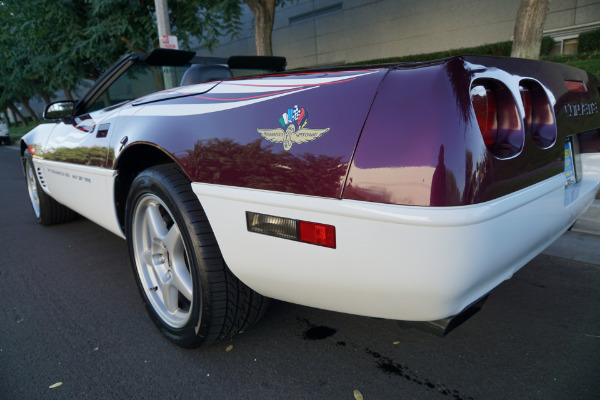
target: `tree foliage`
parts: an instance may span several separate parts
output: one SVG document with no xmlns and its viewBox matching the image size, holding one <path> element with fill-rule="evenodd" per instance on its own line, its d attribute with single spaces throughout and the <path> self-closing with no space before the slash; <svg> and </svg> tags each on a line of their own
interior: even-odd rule
<svg viewBox="0 0 600 400">
<path fill-rule="evenodd" d="M 155 22 L 154 0 L 0 0 L 0 66 L 0 109 L 4 110 L 16 102 L 25 103 L 33 97 L 40 97 L 46 100 L 59 89 L 64 89 L 67 96 L 85 79 L 95 79 L 109 65 L 128 51 L 147 52 L 159 44 Z M 200 46 L 210 47 L 215 45 L 219 36 L 234 35 L 238 32 L 241 7 L 239 0 L 169 0 L 169 16 L 173 34 L 177 35 L 183 47 L 188 47 L 194 38 Z"/>
</svg>

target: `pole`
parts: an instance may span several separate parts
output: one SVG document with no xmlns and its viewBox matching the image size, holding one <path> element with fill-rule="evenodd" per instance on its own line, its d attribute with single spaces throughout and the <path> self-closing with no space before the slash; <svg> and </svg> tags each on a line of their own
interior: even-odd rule
<svg viewBox="0 0 600 400">
<path fill-rule="evenodd" d="M 157 17 L 158 33 L 161 45 L 163 48 L 163 42 L 162 40 L 163 36 L 169 35 L 171 34 L 168 13 L 168 9 L 167 0 L 155 0 L 156 15 Z"/>
<path fill-rule="evenodd" d="M 160 48 L 170 48 L 169 43 L 169 37 L 171 33 L 169 21 L 167 0 L 155 0 L 155 4 Z M 169 89 L 173 87 L 178 86 L 176 81 L 175 72 L 168 67 L 161 67 L 165 89 Z"/>
</svg>

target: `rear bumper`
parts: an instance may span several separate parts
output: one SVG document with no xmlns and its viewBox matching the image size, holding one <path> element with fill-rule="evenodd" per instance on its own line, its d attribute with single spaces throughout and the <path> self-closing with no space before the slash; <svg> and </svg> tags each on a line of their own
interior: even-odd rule
<svg viewBox="0 0 600 400">
<path fill-rule="evenodd" d="M 326 199 L 197 183 L 191 185 L 206 212 L 228 266 L 245 283 L 263 295 L 304 305 L 361 315 L 404 320 L 425 321 L 442 319 L 456 314 L 485 295 L 537 255 L 567 230 L 591 203 L 600 186 L 600 154 L 584 154 L 583 159 L 583 180 L 565 189 L 565 177 L 560 175 L 523 190 L 483 204 L 458 207 L 423 207 L 391 205 L 348 200 Z M 246 210 L 254 212 L 335 225 L 337 238 L 337 249 L 330 249 L 248 232 L 245 217 Z"/>
</svg>

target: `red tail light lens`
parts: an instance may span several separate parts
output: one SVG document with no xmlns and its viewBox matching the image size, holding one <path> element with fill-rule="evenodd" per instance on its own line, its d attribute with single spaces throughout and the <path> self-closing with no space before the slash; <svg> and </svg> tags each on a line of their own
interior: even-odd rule
<svg viewBox="0 0 600 400">
<path fill-rule="evenodd" d="M 478 125 L 485 143 L 488 148 L 495 145 L 497 137 L 497 110 L 495 96 L 491 90 L 482 85 L 478 85 L 471 88 L 471 97 Z"/>
<path fill-rule="evenodd" d="M 485 145 L 492 154 L 498 158 L 503 159 L 514 157 L 522 150 L 524 143 L 524 133 L 521 120 L 515 100 L 510 91 L 503 85 L 495 80 L 476 80 L 471 87 L 471 100 L 476 120 Z"/>
<path fill-rule="evenodd" d="M 525 117 L 524 115 L 525 126 L 525 130 L 529 130 L 531 128 L 532 120 L 532 113 L 531 92 L 526 88 L 520 85 L 520 89 L 521 99 L 524 107 Z"/>
<path fill-rule="evenodd" d="M 565 80 L 565 83 L 569 91 L 582 92 L 587 92 L 587 89 L 584 82 L 582 81 Z"/>
<path fill-rule="evenodd" d="M 557 136 L 557 130 L 551 104 L 545 91 L 538 82 L 530 80 L 523 80 L 520 85 L 521 99 L 523 103 L 524 111 L 525 130 L 531 137 L 533 141 L 538 148 L 545 149 L 550 147 L 556 142 Z"/>
</svg>

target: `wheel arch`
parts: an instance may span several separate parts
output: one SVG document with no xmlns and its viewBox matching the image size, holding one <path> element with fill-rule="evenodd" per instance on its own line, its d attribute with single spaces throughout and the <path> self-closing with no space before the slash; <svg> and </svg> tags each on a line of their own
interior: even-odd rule
<svg viewBox="0 0 600 400">
<path fill-rule="evenodd" d="M 25 150 L 29 147 L 24 139 L 21 139 L 20 142 L 20 152 L 21 156 L 24 156 Z"/>
<path fill-rule="evenodd" d="M 21 139 L 20 142 L 20 149 L 21 165 L 23 173 L 25 174 L 26 172 L 25 165 L 26 167 L 25 153 L 28 148 L 28 146 L 24 139 Z"/>
<path fill-rule="evenodd" d="M 175 160 L 163 149 L 147 143 L 137 143 L 129 146 L 120 154 L 114 165 L 114 169 L 118 172 L 115 182 L 114 193 L 114 198 L 115 208 L 119 224 L 125 233 L 125 210 L 128 193 L 131 185 L 136 176 L 145 169 L 162 164 L 177 164 Z"/>
</svg>

